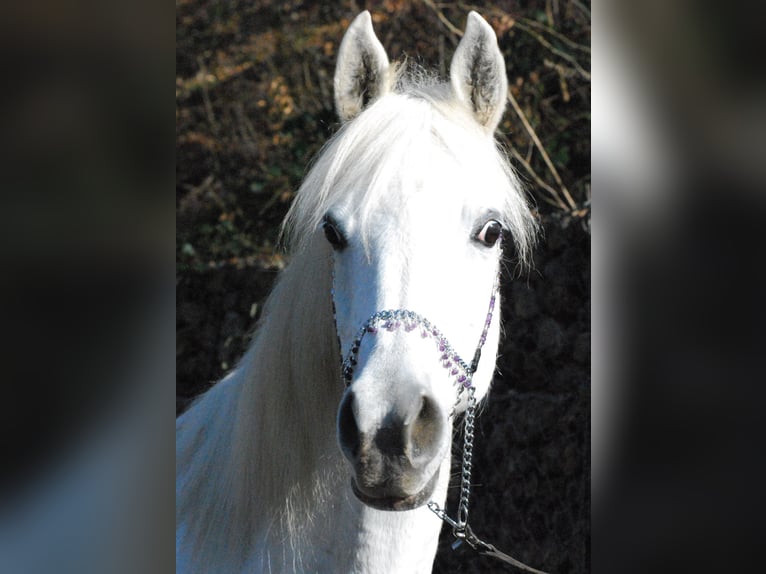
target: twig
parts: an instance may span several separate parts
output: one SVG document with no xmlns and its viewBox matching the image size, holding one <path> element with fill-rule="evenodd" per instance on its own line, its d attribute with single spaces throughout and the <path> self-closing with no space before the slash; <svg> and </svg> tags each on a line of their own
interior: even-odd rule
<svg viewBox="0 0 766 574">
<path fill-rule="evenodd" d="M 556 71 L 559 77 L 559 82 L 563 100 L 565 103 L 569 102 L 571 97 L 566 80 L 567 77 L 570 77 L 576 73 L 575 71 L 561 64 L 545 58 L 544 63 L 545 67 Z"/>
<path fill-rule="evenodd" d="M 424 4 L 431 8 L 435 12 L 437 17 L 448 29 L 452 33 L 460 37 L 464 35 L 463 31 L 456 27 L 449 21 L 440 8 L 436 6 L 432 0 L 422 0 Z"/>
<path fill-rule="evenodd" d="M 204 106 L 207 118 L 213 132 L 217 137 L 219 134 L 219 128 L 210 98 L 206 83 L 207 69 L 203 60 L 202 57 L 198 56 L 197 61 L 200 69 L 200 73 L 202 80 L 200 83 L 203 99 Z"/>
<path fill-rule="evenodd" d="M 589 81 L 591 80 L 591 76 L 589 72 L 585 70 L 573 56 L 555 47 L 542 36 L 521 22 L 517 21 L 514 25 L 529 34 L 545 47 L 555 54 L 570 62 L 585 80 Z"/>
<path fill-rule="evenodd" d="M 536 21 L 526 18 L 519 20 L 528 26 L 540 29 L 554 36 L 561 41 L 574 49 L 582 51 L 591 54 L 591 47 L 576 43 L 554 29 Z"/>
<path fill-rule="evenodd" d="M 552 187 L 544 181 L 540 177 L 535 171 L 530 164 L 515 148 L 508 139 L 504 137 L 506 143 L 506 147 L 514 158 L 523 166 L 526 171 L 540 188 L 548 192 L 552 199 L 542 196 L 542 199 L 548 203 L 557 207 L 567 212 L 567 207 L 561 199 L 559 193 Z"/>
<path fill-rule="evenodd" d="M 545 5 L 545 13 L 550 26 L 553 26 L 554 22 L 554 13 L 553 15 L 554 10 L 551 5 L 551 0 L 546 0 Z M 558 7 L 557 5 L 555 11 L 558 12 Z"/>
<path fill-rule="evenodd" d="M 569 192 L 560 177 L 547 152 L 526 117 L 512 93 L 510 87 L 508 90 L 508 98 L 514 110 L 519 117 L 527 132 L 532 139 L 551 173 L 564 196 L 566 200 L 570 210 L 576 209 L 576 205 Z"/>
<path fill-rule="evenodd" d="M 589 8 L 588 8 L 580 2 L 576 0 L 570 0 L 572 4 L 573 4 L 577 7 L 586 15 L 589 20 L 591 19 L 591 12 Z"/>
<path fill-rule="evenodd" d="M 241 102 L 237 102 L 232 108 L 237 119 L 237 125 L 243 142 L 249 151 L 254 152 L 257 150 L 257 142 L 259 138 L 255 129 L 244 110 L 243 104 Z"/>
</svg>

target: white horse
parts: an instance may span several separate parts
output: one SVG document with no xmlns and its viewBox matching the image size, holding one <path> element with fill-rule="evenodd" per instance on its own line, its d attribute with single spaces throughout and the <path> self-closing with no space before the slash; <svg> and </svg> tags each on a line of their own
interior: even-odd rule
<svg viewBox="0 0 766 574">
<path fill-rule="evenodd" d="M 420 71 L 406 74 L 392 65 L 374 33 L 368 11 L 354 19 L 341 43 L 334 82 L 336 110 L 344 123 L 305 178 L 284 225 L 292 260 L 267 301 L 254 341 L 236 369 L 198 400 L 177 422 L 177 571 L 187 573 L 283 572 L 358 573 L 431 572 L 442 522 L 424 505 L 431 500 L 443 507 L 450 475 L 452 420 L 466 408 L 468 394 L 484 397 L 492 379 L 500 330 L 498 317 L 493 318 L 502 240 L 514 241 L 521 260 L 528 256 L 536 227 L 518 183 L 493 137 L 507 98 L 506 68 L 493 30 L 477 13 L 469 13 L 465 33 L 451 62 L 449 82 L 441 83 Z M 484 356 L 477 364 L 470 359 L 483 344 Z"/>
</svg>

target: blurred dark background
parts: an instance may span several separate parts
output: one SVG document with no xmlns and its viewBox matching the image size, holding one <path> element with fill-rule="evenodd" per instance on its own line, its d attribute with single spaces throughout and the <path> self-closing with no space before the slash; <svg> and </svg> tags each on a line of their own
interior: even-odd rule
<svg viewBox="0 0 766 574">
<path fill-rule="evenodd" d="M 364 8 L 372 12 L 375 30 L 391 59 L 409 59 L 445 75 L 469 10 L 475 9 L 495 28 L 504 55 L 513 98 L 499 127 L 500 137 L 526 186 L 543 231 L 531 271 L 512 277 L 507 273 L 503 282 L 505 329 L 496 381 L 479 418 L 471 518 L 475 532 L 499 548 L 536 567 L 561 574 L 589 572 L 590 564 L 590 19 L 589 4 L 577 1 L 547 1 L 470 4 L 396 1 L 320 3 L 191 0 L 179 2 L 176 13 L 177 401 L 178 411 L 235 365 L 248 341 L 266 295 L 287 258 L 275 243 L 280 225 L 309 162 L 339 125 L 333 109 L 332 80 L 337 49 L 348 23 Z M 504 572 L 506 568 L 465 548 L 450 550 L 451 536 L 445 529 L 433 572 Z"/>
</svg>

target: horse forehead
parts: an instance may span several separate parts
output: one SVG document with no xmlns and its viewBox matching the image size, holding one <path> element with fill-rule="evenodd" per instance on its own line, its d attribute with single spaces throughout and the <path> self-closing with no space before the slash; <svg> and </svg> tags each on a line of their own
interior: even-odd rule
<svg viewBox="0 0 766 574">
<path fill-rule="evenodd" d="M 472 197 L 468 191 L 471 186 L 470 179 L 458 170 L 450 172 L 448 168 L 442 169 L 434 168 L 435 172 L 424 177 L 414 176 L 408 179 L 398 179 L 387 184 L 387 189 L 380 194 L 377 204 L 369 213 L 367 224 L 378 231 L 404 237 L 438 229 L 445 233 L 464 225 L 480 207 L 476 197 Z M 392 240 L 387 236 L 386 241 Z"/>
</svg>

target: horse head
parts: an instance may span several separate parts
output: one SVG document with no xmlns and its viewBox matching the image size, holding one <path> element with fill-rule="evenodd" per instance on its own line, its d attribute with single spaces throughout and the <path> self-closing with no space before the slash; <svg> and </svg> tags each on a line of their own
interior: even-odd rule
<svg viewBox="0 0 766 574">
<path fill-rule="evenodd" d="M 334 82 L 336 110 L 344 124 L 325 156 L 313 170 L 321 179 L 321 200 L 305 199 L 323 207 L 312 241 L 321 242 L 332 267 L 335 324 L 346 386 L 337 416 L 338 442 L 353 471 L 352 488 L 357 498 L 372 508 L 406 511 L 428 503 L 450 454 L 453 417 L 466 408 L 468 394 L 483 398 L 491 382 L 500 333 L 499 310 L 493 318 L 503 239 L 514 242 L 522 258 L 532 238 L 532 218 L 515 179 L 492 138 L 506 105 L 507 85 L 504 61 L 492 28 L 473 11 L 450 67 L 450 80 L 443 84 L 421 73 L 404 80 L 374 34 L 368 11 L 354 19 L 341 43 Z"/>
</svg>

